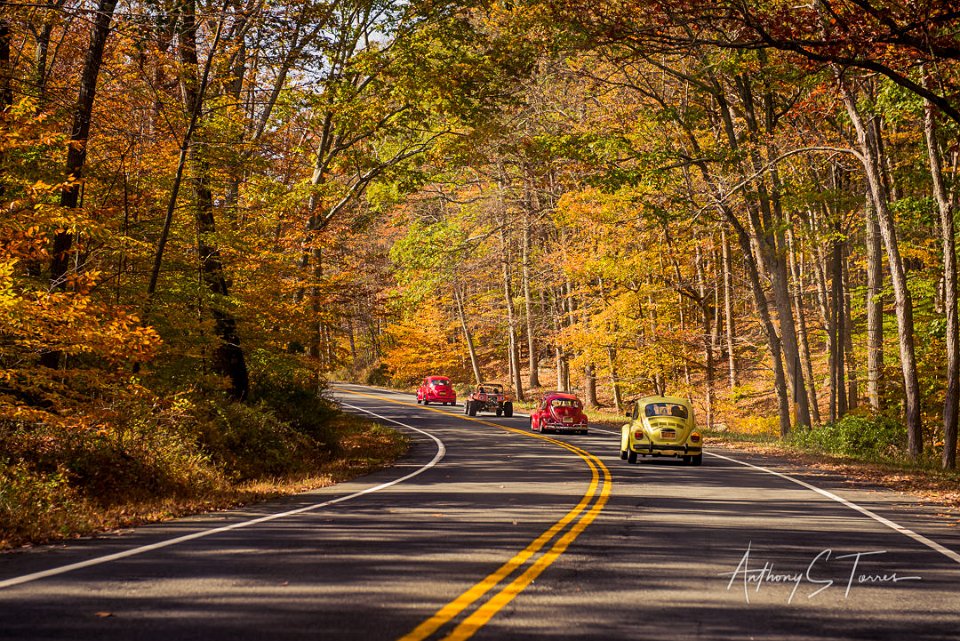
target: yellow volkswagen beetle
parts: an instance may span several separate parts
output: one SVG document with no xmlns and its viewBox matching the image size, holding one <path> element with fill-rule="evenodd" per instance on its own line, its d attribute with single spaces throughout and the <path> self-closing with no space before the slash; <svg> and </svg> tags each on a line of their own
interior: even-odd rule
<svg viewBox="0 0 960 641">
<path fill-rule="evenodd" d="M 637 462 L 639 456 L 645 456 L 682 458 L 684 463 L 698 465 L 702 464 L 702 437 L 696 426 L 691 405 L 686 399 L 662 396 L 647 396 L 636 401 L 631 412 L 626 414 L 632 421 L 623 427 L 621 437 L 621 459 L 625 459 L 632 464 Z"/>
</svg>

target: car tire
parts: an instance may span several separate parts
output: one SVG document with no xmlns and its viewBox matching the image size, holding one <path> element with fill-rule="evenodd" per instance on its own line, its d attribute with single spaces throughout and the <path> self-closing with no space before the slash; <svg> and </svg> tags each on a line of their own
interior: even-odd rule
<svg viewBox="0 0 960 641">
<path fill-rule="evenodd" d="M 512 402 L 508 402 L 503 404 L 503 413 L 505 417 L 509 418 L 513 416 L 513 407 Z"/>
<path fill-rule="evenodd" d="M 626 450 L 621 450 L 620 453 L 620 457 L 622 460 L 626 460 L 628 457 L 628 451 Z"/>
<path fill-rule="evenodd" d="M 628 463 L 632 464 L 636 464 L 637 462 L 637 456 L 638 456 L 636 452 L 632 450 L 631 450 L 629 451 L 628 452 L 627 459 Z"/>
<path fill-rule="evenodd" d="M 477 415 L 477 408 L 475 402 L 468 401 L 467 406 L 467 414 L 472 417 Z"/>
<path fill-rule="evenodd" d="M 502 409 L 498 408 L 495 413 L 496 413 L 496 416 L 499 417 L 503 414 Z"/>
<path fill-rule="evenodd" d="M 470 414 L 469 413 L 469 404 L 470 404 L 469 400 L 467 401 L 466 402 L 465 400 L 463 413 L 466 415 Z"/>
<path fill-rule="evenodd" d="M 702 465 L 702 461 L 703 457 L 702 453 L 691 457 L 691 464 L 695 466 L 699 466 Z"/>
<path fill-rule="evenodd" d="M 536 431 L 534 418 L 532 415 L 530 418 L 530 430 L 532 431 Z"/>
</svg>

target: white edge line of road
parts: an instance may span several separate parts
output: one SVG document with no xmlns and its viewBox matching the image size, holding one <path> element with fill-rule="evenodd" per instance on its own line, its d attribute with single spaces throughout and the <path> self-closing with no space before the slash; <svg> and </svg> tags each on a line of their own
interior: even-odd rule
<svg viewBox="0 0 960 641">
<path fill-rule="evenodd" d="M 767 468 L 742 461 L 708 451 L 709 455 L 779 477 L 792 482 L 817 493 L 829 499 L 837 502 L 870 518 L 895 531 L 908 537 L 936 551 L 957 563 L 960 563 L 960 554 L 914 531 L 888 519 L 870 510 L 828 491 L 796 478 Z"/>
<path fill-rule="evenodd" d="M 960 554 L 928 538 L 882 516 L 868 509 L 856 504 L 833 493 L 791 476 L 763 467 L 712 452 L 705 452 L 708 455 L 779 477 L 799 485 L 860 513 L 899 533 L 908 537 L 940 553 L 955 562 L 960 564 Z M 613 431 L 601 429 L 595 431 L 616 435 Z"/>
<path fill-rule="evenodd" d="M 381 420 L 389 422 L 425 435 L 437 444 L 438 449 L 432 460 L 416 470 L 400 478 L 341 497 L 320 503 L 280 513 L 272 514 L 254 519 L 212 529 L 205 530 L 108 555 L 0 581 L 0 589 L 6 588 L 73 571 L 145 553 L 213 535 L 247 527 L 298 514 L 313 511 L 391 487 L 417 476 L 436 465 L 445 456 L 446 448 L 441 440 L 425 431 L 358 407 L 342 404 L 347 407 L 364 412 Z"/>
<path fill-rule="evenodd" d="M 884 517 L 868 509 L 841 497 L 833 493 L 791 476 L 763 467 L 712 452 L 705 452 L 709 456 L 713 456 L 740 465 L 779 477 L 799 485 L 862 514 L 897 532 L 910 538 L 960 564 L 960 554 L 914 531 Z M 591 428 L 590 432 L 600 432 L 618 436 L 616 432 L 600 428 Z M 513 416 L 524 417 L 530 416 L 523 414 L 517 413 Z"/>
</svg>

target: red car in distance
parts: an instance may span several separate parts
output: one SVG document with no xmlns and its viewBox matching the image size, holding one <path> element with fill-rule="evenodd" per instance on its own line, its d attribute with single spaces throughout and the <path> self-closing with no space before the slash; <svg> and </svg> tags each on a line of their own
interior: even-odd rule
<svg viewBox="0 0 960 641">
<path fill-rule="evenodd" d="M 425 406 L 431 402 L 439 403 L 443 405 L 456 405 L 456 393 L 449 378 L 444 376 L 427 376 L 423 380 L 417 391 L 417 403 L 423 403 Z"/>
<path fill-rule="evenodd" d="M 588 434 L 588 420 L 583 411 L 583 404 L 574 394 L 559 392 L 546 392 L 537 407 L 530 413 L 530 426 L 532 430 L 542 432 L 552 431 L 557 432 L 572 432 L 584 434 Z"/>
</svg>

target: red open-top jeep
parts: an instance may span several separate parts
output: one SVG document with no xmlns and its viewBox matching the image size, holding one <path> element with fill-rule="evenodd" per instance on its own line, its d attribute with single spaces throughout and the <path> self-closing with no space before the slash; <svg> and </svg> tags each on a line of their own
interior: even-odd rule
<svg viewBox="0 0 960 641">
<path fill-rule="evenodd" d="M 513 403 L 509 396 L 504 393 L 503 385 L 498 383 L 479 383 L 465 401 L 465 415 L 474 416 L 480 411 L 493 412 L 498 416 L 513 417 Z"/>
</svg>

